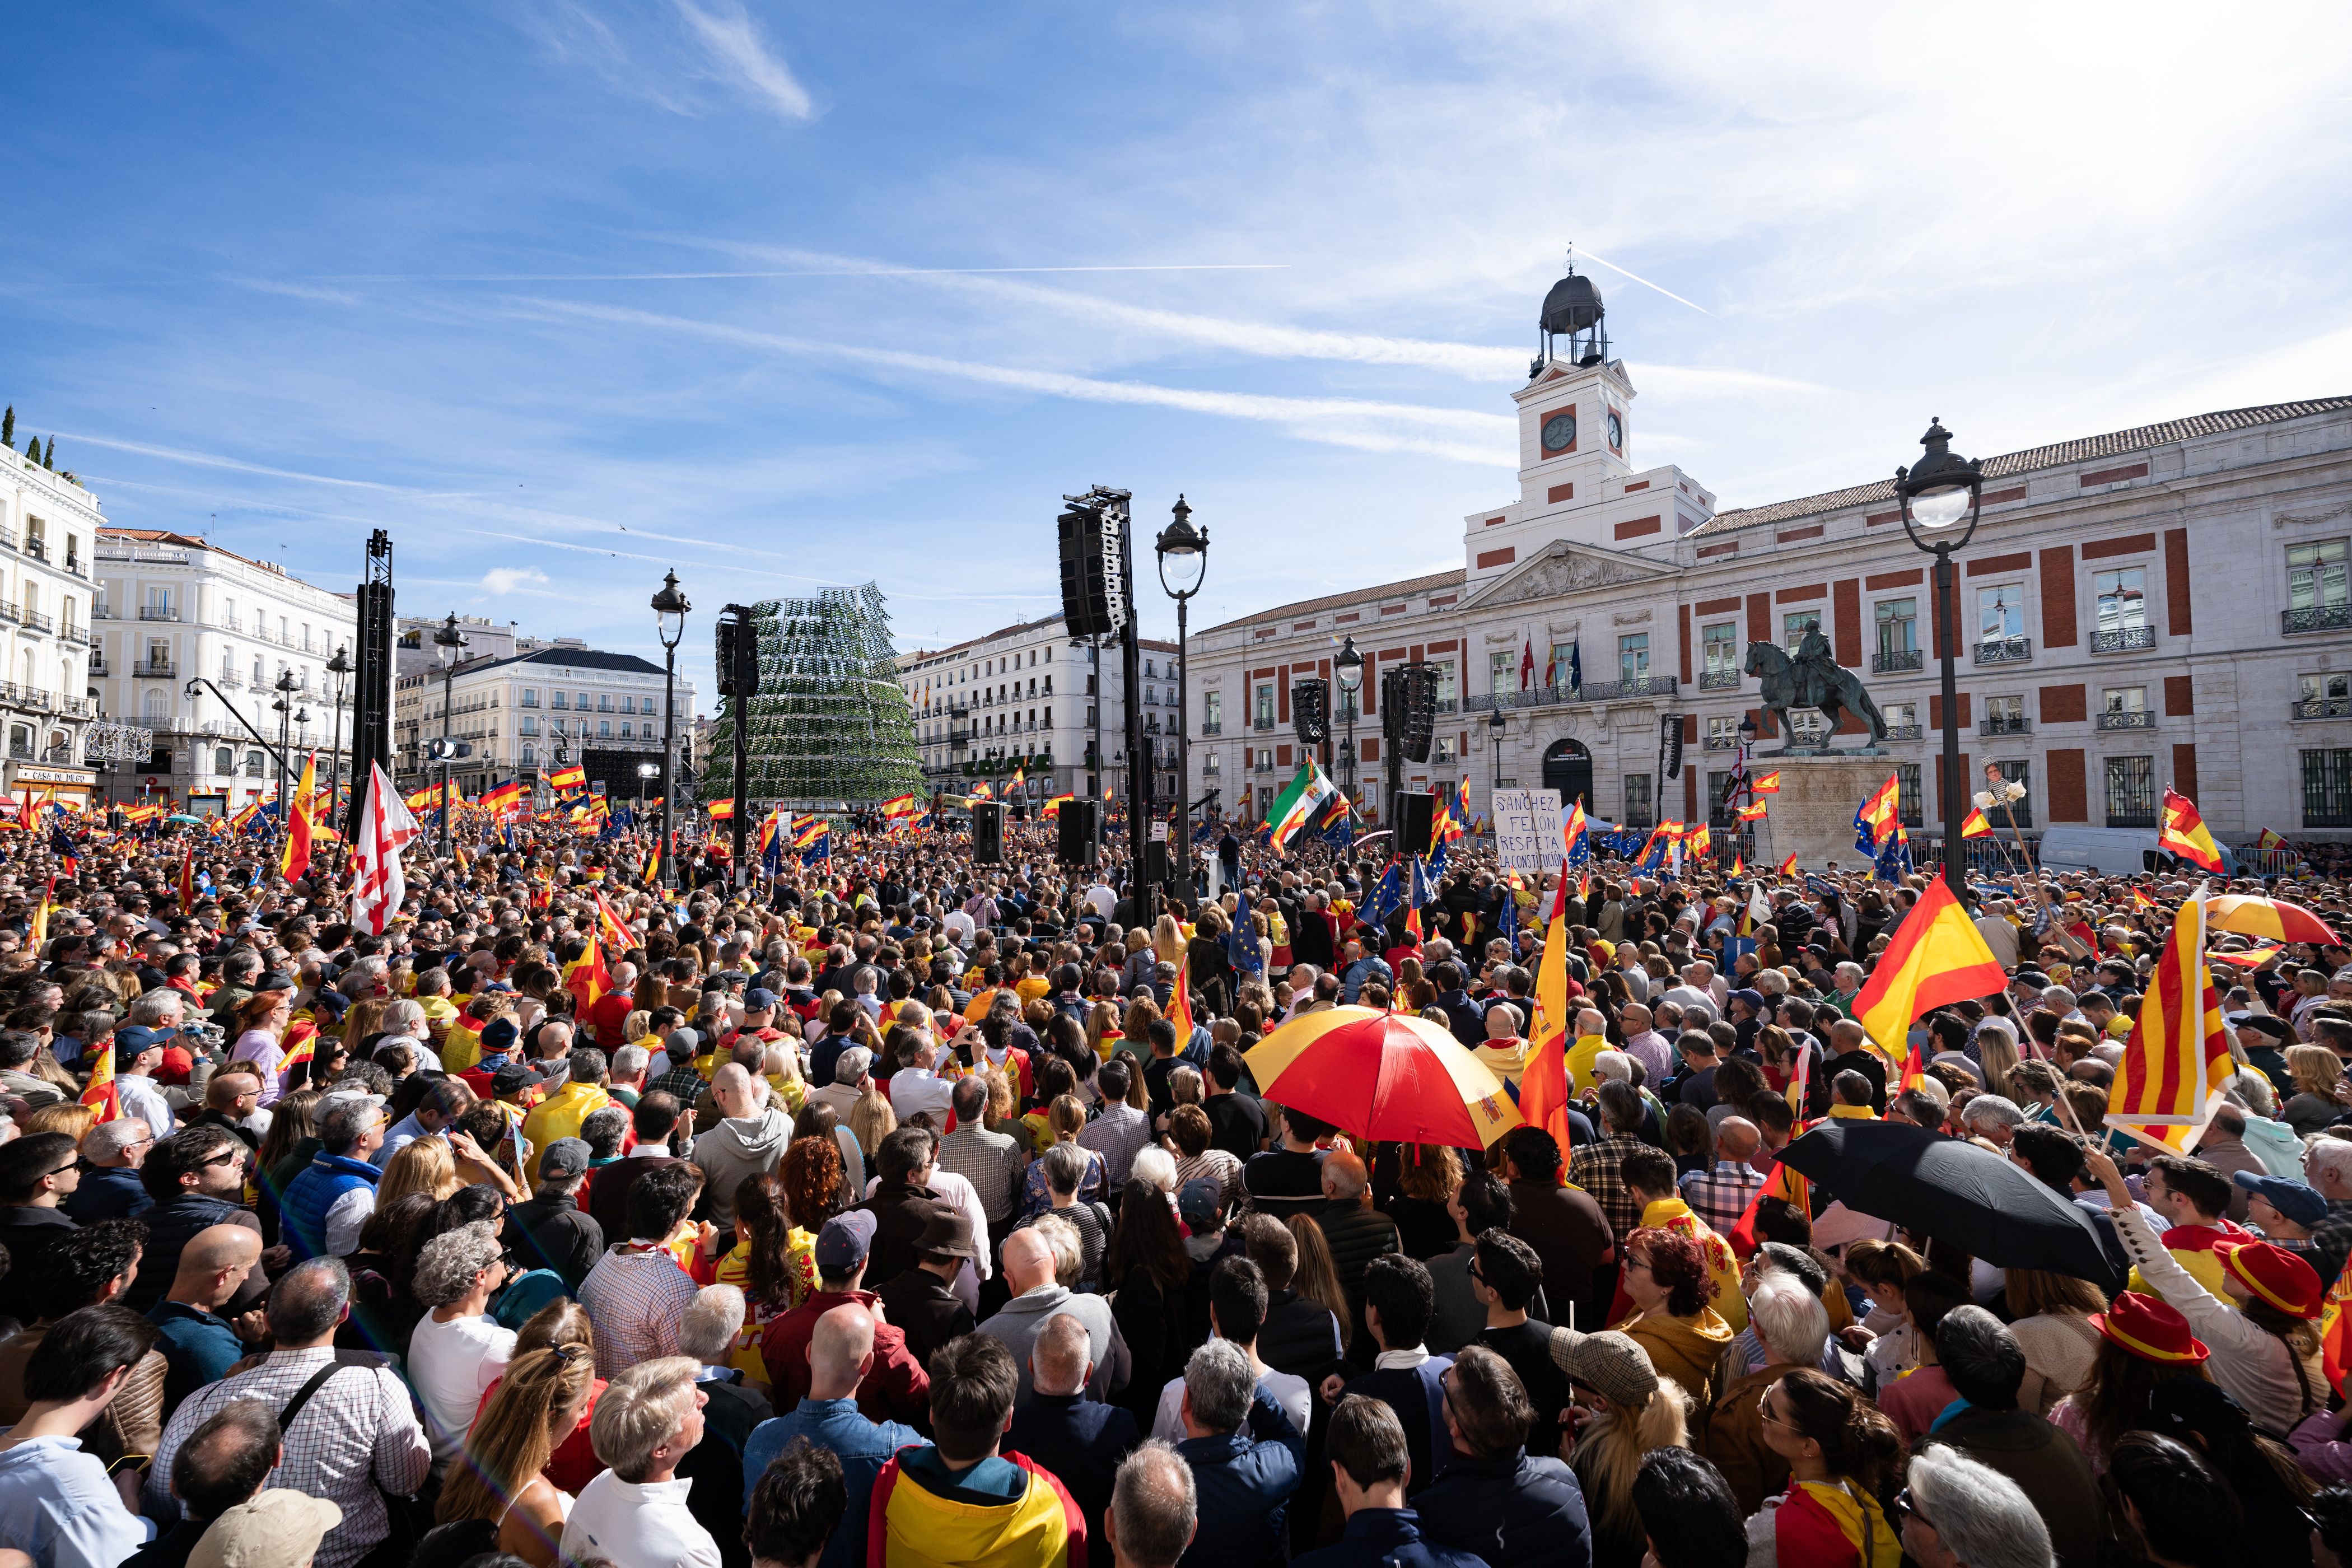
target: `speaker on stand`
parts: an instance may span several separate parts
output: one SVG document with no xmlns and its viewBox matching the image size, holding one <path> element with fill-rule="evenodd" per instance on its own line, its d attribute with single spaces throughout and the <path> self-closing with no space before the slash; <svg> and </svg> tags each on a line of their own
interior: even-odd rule
<svg viewBox="0 0 2352 1568">
<path fill-rule="evenodd" d="M 1063 802 L 1057 816 L 1057 863 L 1066 867 L 1094 867 L 1099 858 L 1100 802 L 1075 799 Z"/>
<path fill-rule="evenodd" d="M 1001 803 L 983 801 L 972 805 L 972 827 L 973 857 L 976 864 L 1003 864 L 1004 808 Z"/>
</svg>

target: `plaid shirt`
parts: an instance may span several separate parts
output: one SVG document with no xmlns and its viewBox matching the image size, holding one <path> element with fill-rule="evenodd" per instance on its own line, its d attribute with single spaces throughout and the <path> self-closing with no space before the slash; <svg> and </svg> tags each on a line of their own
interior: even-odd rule
<svg viewBox="0 0 2352 1568">
<path fill-rule="evenodd" d="M 1123 1187 L 1135 1156 L 1151 1142 L 1150 1119 L 1141 1111 L 1123 1103 L 1107 1103 L 1099 1115 L 1077 1133 L 1077 1143 L 1102 1155 L 1106 1168 L 1106 1182 L 1114 1195 Z"/>
<path fill-rule="evenodd" d="M 677 1353 L 677 1334 L 683 1313 L 698 1294 L 695 1283 L 667 1249 L 656 1246 L 634 1251 L 624 1245 L 609 1248 L 583 1281 L 576 1297 L 589 1313 L 594 1331 L 597 1376 L 609 1378 L 639 1363 Z"/>
<path fill-rule="evenodd" d="M 315 1557 L 316 1568 L 352 1568 L 386 1538 L 389 1527 L 383 1495 L 412 1496 L 425 1479 L 432 1455 L 404 1385 L 388 1365 L 339 1370 L 299 1414 L 284 1435 L 281 1461 L 263 1483 L 332 1500 L 342 1509 L 342 1523 L 324 1539 Z M 166 1484 L 177 1453 L 197 1426 L 230 1402 L 247 1397 L 259 1399 L 274 1411 L 281 1410 L 305 1384 L 335 1359 L 331 1346 L 274 1352 L 258 1367 L 201 1388 L 178 1405 L 164 1431 L 145 1489 L 146 1511 L 159 1520 L 174 1521 L 182 1514 Z"/>
<path fill-rule="evenodd" d="M 681 1110 L 693 1109 L 709 1085 L 690 1061 L 667 1071 L 649 1085 L 649 1090 L 661 1090 L 670 1094 L 677 1100 Z"/>
<path fill-rule="evenodd" d="M 1614 1236 L 1622 1240 L 1639 1226 L 1644 1205 L 1626 1184 L 1622 1173 L 1622 1161 L 1632 1152 L 1650 1146 L 1633 1135 L 1612 1134 L 1597 1142 L 1577 1147 L 1570 1165 L 1570 1180 L 1591 1195 L 1601 1207 Z"/>
<path fill-rule="evenodd" d="M 1719 1159 L 1711 1171 L 1689 1173 L 1682 1177 L 1679 1185 L 1682 1198 L 1714 1231 L 1727 1236 L 1744 1214 L 1749 1202 L 1765 1183 L 1765 1176 L 1744 1163 Z"/>
<path fill-rule="evenodd" d="M 963 1124 L 941 1140 L 936 1155 L 939 1167 L 968 1179 L 978 1195 L 982 1208 L 992 1222 L 1001 1222 L 1012 1216 L 1027 1172 L 1027 1161 L 1018 1142 L 1009 1135 L 992 1131 L 980 1125 Z"/>
</svg>

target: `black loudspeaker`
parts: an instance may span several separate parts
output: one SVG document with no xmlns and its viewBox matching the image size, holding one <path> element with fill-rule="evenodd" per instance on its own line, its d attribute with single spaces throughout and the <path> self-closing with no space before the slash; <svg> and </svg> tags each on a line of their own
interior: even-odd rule
<svg viewBox="0 0 2352 1568">
<path fill-rule="evenodd" d="M 1123 574 L 1123 517 L 1091 494 L 1071 500 L 1057 519 L 1062 596 L 1066 634 L 1074 638 L 1117 636 L 1127 617 L 1127 590 Z"/>
<path fill-rule="evenodd" d="M 1399 854 L 1425 855 L 1430 852 L 1434 823 L 1434 795 L 1426 792 L 1399 791 L 1395 797 L 1395 806 L 1391 818 L 1394 827 L 1394 847 Z"/>
<path fill-rule="evenodd" d="M 1328 736 L 1328 690 L 1327 682 L 1319 678 L 1305 678 L 1295 682 L 1292 689 L 1291 702 L 1296 734 L 1300 743 L 1309 748 L 1319 746 Z"/>
<path fill-rule="evenodd" d="M 1073 800 L 1063 802 L 1058 812 L 1057 862 L 1068 867 L 1091 867 L 1097 863 L 1099 849 L 1100 804 L 1095 800 Z"/>
<path fill-rule="evenodd" d="M 1664 777 L 1670 780 L 1678 777 L 1681 769 L 1683 751 L 1683 719 L 1677 714 L 1667 714 L 1661 717 L 1661 771 Z"/>
<path fill-rule="evenodd" d="M 1001 864 L 1003 860 L 1003 837 L 1004 808 L 999 802 L 977 802 L 972 806 L 973 820 L 972 832 L 974 860 L 981 864 Z"/>
<path fill-rule="evenodd" d="M 1434 667 L 1423 662 L 1393 667 L 1382 672 L 1381 695 L 1384 737 L 1389 744 L 1400 750 L 1404 760 L 1419 763 L 1428 762 L 1432 744 L 1438 675 Z"/>
<path fill-rule="evenodd" d="M 1145 878 L 1156 886 L 1164 889 L 1171 879 L 1171 868 L 1168 845 L 1160 839 L 1147 842 L 1144 858 Z"/>
</svg>

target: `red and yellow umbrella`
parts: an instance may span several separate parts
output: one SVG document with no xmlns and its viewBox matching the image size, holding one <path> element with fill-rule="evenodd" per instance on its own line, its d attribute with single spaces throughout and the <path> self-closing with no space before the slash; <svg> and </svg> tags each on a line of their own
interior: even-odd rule
<svg viewBox="0 0 2352 1568">
<path fill-rule="evenodd" d="M 2307 943 L 2336 943 L 2338 939 L 2330 928 L 2307 908 L 2283 900 L 2246 895 L 2221 895 L 2208 900 L 2207 928 L 2211 931 L 2225 931 L 2282 942 Z"/>
<path fill-rule="evenodd" d="M 1483 1149 L 1522 1122 L 1501 1081 L 1441 1026 L 1418 1016 L 1362 1007 L 1340 1007 L 1307 1015 L 1278 1028 L 1244 1057 L 1264 1097 L 1371 1141 L 1395 1141 Z"/>
</svg>

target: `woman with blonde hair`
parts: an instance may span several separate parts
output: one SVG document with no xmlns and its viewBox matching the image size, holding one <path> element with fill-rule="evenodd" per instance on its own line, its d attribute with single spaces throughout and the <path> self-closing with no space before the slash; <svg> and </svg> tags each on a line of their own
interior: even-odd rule
<svg viewBox="0 0 2352 1568">
<path fill-rule="evenodd" d="M 69 1100 L 41 1106 L 27 1113 L 16 1125 L 24 1136 L 49 1132 L 63 1132 L 72 1137 L 78 1148 L 81 1140 L 97 1122 L 98 1109 Z M 165 1129 L 158 1136 L 168 1136 L 171 1130 Z"/>
<path fill-rule="evenodd" d="M 2011 1330 L 2025 1353 L 2026 1370 L 2018 1394 L 2018 1408 L 2046 1416 L 2061 1399 L 2075 1393 L 2088 1380 L 2102 1338 L 2091 1317 L 2105 1310 L 2106 1302 L 2097 1289 L 2080 1278 L 2051 1271 L 2011 1267 L 2005 1271 L 2005 1303 L 2011 1315 Z"/>
<path fill-rule="evenodd" d="M 1303 1214 L 1290 1215 L 1287 1221 L 1298 1254 L 1292 1287 L 1299 1296 L 1329 1310 L 1341 1325 L 1354 1321 L 1354 1315 L 1340 1285 L 1332 1254 L 1322 1231 L 1313 1217 Z"/>
<path fill-rule="evenodd" d="M 634 1008 L 625 1016 L 622 1031 L 624 1044 L 641 1044 L 650 1032 L 651 1012 L 641 1008 Z"/>
<path fill-rule="evenodd" d="M 538 1568 L 554 1568 L 562 1557 L 557 1548 L 571 1500 L 543 1474 L 560 1442 L 571 1434 L 593 1398 L 593 1354 L 586 1346 L 568 1344 L 517 1355 L 465 1436 L 460 1461 L 453 1466 L 440 1494 L 435 1516 L 439 1524 L 478 1520 L 492 1524 L 495 1550 L 513 1554 Z"/>
<path fill-rule="evenodd" d="M 882 1141 L 897 1129 L 898 1121 L 890 1102 L 875 1088 L 869 1087 L 852 1108 L 847 1120 L 847 1124 L 866 1160 L 872 1161 Z"/>
<path fill-rule="evenodd" d="M 1151 939 L 1151 945 L 1157 961 L 1175 964 L 1181 963 L 1185 953 L 1187 943 L 1181 926 L 1173 913 L 1162 913 L 1154 924 Z"/>
<path fill-rule="evenodd" d="M 453 1195 L 462 1185 L 449 1143 L 441 1137 L 416 1137 L 398 1150 L 385 1164 L 377 1187 L 377 1204 L 380 1207 L 410 1192 L 425 1192 L 436 1202 Z"/>
<path fill-rule="evenodd" d="M 1583 1418 L 1566 1426 L 1560 1455 L 1575 1472 L 1585 1499 L 1591 1532 L 1592 1568 L 1638 1568 L 1645 1553 L 1645 1531 L 1633 1503 L 1633 1486 L 1644 1455 L 1657 1448 L 1687 1447 L 1688 1395 L 1672 1381 L 1659 1377 L 1639 1347 L 1612 1330 L 1555 1342 L 1554 1355 L 1570 1381 L 1575 1406 Z"/>
<path fill-rule="evenodd" d="M 2287 1101 L 2280 1116 L 2298 1137 L 2308 1138 L 2328 1126 L 2344 1111 L 2343 1102 L 2338 1098 L 2345 1081 L 2343 1068 L 2334 1049 L 2326 1046 L 2294 1045 L 2285 1049 L 2286 1068 L 2296 1091 Z"/>
<path fill-rule="evenodd" d="M 1984 1091 L 2023 1104 L 2011 1076 L 2021 1060 L 2013 1025 L 2006 1018 L 1989 1017 L 1980 1024 L 1974 1037 L 1979 1052 L 1979 1077 Z"/>
<path fill-rule="evenodd" d="M 1087 1045 L 1096 1055 L 1098 1060 L 1107 1060 L 1124 1037 L 1118 1010 L 1108 1002 L 1097 1002 L 1087 1011 L 1085 1028 Z"/>
</svg>

